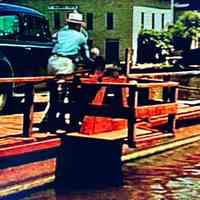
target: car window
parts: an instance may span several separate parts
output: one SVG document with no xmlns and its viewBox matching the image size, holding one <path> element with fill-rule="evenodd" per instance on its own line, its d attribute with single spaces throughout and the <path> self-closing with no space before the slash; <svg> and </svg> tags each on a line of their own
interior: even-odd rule
<svg viewBox="0 0 200 200">
<path fill-rule="evenodd" d="M 4 16 L 0 16 L 0 39 L 3 38 L 7 38 L 14 39 L 16 36 L 18 32 L 19 34 L 19 20 L 18 16 L 14 15 L 6 15 Z"/>
<path fill-rule="evenodd" d="M 25 16 L 24 19 L 24 25 L 23 23 L 24 29 L 22 30 L 24 30 L 22 34 L 24 39 L 28 41 L 50 41 L 51 39 L 48 27 L 48 25 L 47 21 L 38 17 L 29 16 Z"/>
</svg>

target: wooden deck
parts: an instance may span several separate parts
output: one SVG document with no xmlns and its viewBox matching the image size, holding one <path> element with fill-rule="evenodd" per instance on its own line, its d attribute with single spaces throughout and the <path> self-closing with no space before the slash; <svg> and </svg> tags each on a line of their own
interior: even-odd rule
<svg viewBox="0 0 200 200">
<path fill-rule="evenodd" d="M 21 145 L 25 145 L 32 146 L 31 144 L 35 143 L 42 144 L 48 143 L 50 141 L 54 141 L 52 147 L 56 147 L 60 145 L 59 138 L 59 134 L 46 133 L 38 132 L 34 127 L 31 137 L 23 137 L 22 131 L 23 123 L 23 114 L 18 114 L 14 114 L 2 115 L 0 117 L 0 158 L 1 158 L 7 155 L 12 156 L 7 152 L 15 152 L 14 150 L 17 146 Z M 157 126 L 167 123 L 167 119 L 165 115 L 159 115 L 161 116 L 156 116 L 149 118 L 147 122 L 138 121 L 136 128 L 136 139 L 139 144 L 141 141 L 146 140 L 147 136 L 151 139 L 148 140 L 169 136 L 171 134 L 164 134 L 160 132 L 157 128 Z M 191 121 L 196 120 L 200 118 L 200 104 L 194 105 L 188 105 L 188 101 L 180 101 L 178 104 L 178 113 L 176 117 L 178 123 L 190 120 Z M 78 133 L 70 133 L 70 135 L 82 137 L 88 137 L 101 139 L 105 138 L 109 140 L 123 139 L 127 137 L 127 130 L 121 130 L 103 133 L 94 135 L 86 135 Z M 33 123 L 38 123 L 42 120 L 42 116 L 44 115 L 43 111 L 39 112 L 34 112 L 34 116 Z M 36 95 L 35 102 L 41 102 L 45 103 L 48 99 L 48 95 Z M 178 137 L 178 131 L 177 129 L 176 138 Z M 47 148 L 49 148 L 47 144 Z M 6 150 L 9 149 L 9 151 Z"/>
<path fill-rule="evenodd" d="M 0 197 L 5 195 L 14 193 L 42 185 L 53 181 L 55 177 L 56 157 L 62 141 L 59 133 L 38 132 L 38 130 L 32 129 L 32 116 L 33 118 L 33 124 L 40 122 L 44 112 L 31 112 L 31 119 L 29 114 L 26 116 L 27 120 L 31 121 L 31 124 L 25 127 L 26 132 L 30 134 L 23 134 L 23 124 L 27 124 L 23 115 L 16 113 L 18 114 L 1 115 L 0 120 Z M 138 118 L 134 126 L 134 141 L 136 146 L 131 148 L 125 144 L 123 146 L 123 151 L 122 160 L 125 161 L 138 158 L 177 147 L 182 145 L 200 140 L 200 123 L 192 124 L 193 121 L 200 119 L 200 105 L 191 105 L 179 101 L 176 107 L 172 106 L 172 115 L 178 111 L 176 115 L 177 129 L 176 134 L 162 132 L 159 128 L 163 128 L 163 125 L 167 124 L 169 119 L 167 113 L 162 110 L 159 111 L 160 115 L 156 114 L 157 116 L 152 115 L 148 119 Z M 88 137 L 92 139 L 109 140 L 123 140 L 127 141 L 127 130 L 123 129 L 121 130 L 101 133 L 93 135 L 86 135 L 75 132 L 73 133 L 61 133 L 76 137 L 83 138 Z M 123 86 L 127 87 L 127 84 L 121 83 L 120 87 Z M 153 83 L 153 87 L 161 84 L 159 83 Z M 42 101 L 47 102 L 46 96 Z M 143 83 L 139 87 L 146 87 Z M 146 112 L 145 118 L 149 116 Z M 30 110 L 34 109 L 30 105 Z M 107 84 L 103 82 L 103 86 Z"/>
<path fill-rule="evenodd" d="M 56 159 L 54 154 L 54 156 L 41 159 L 30 162 L 21 163 L 20 165 L 16 164 L 6 166 L 1 166 L 0 171 L 0 197 L 10 194 L 18 192 L 47 184 L 53 182 L 55 177 L 56 163 Z M 175 137 L 171 138 L 167 137 L 168 138 L 159 137 L 160 135 L 158 133 L 158 137 L 150 140 L 143 141 L 139 141 L 138 137 L 137 149 L 131 149 L 125 144 L 123 148 L 123 153 L 122 160 L 127 161 L 131 159 L 135 159 L 161 152 L 200 140 L 200 125 L 192 125 L 194 126 L 184 127 L 178 129 Z M 25 159 L 21 155 L 26 155 L 34 153 L 32 152 L 37 152 L 41 153 L 46 150 L 50 151 L 51 149 L 58 148 L 60 144 L 60 140 L 59 137 L 50 136 L 44 132 L 39 135 L 34 133 L 34 141 L 24 141 L 23 139 L 21 144 L 9 145 L 9 148 L 4 148 L 1 145 L 1 157 L 0 159 L 2 162 L 9 161 L 9 156 L 12 160 L 14 158 L 18 159 L 21 158 Z M 9 155 L 9 149 L 15 150 Z M 2 154 L 3 148 L 5 153 L 7 154 Z M 13 153 L 17 151 L 17 155 Z"/>
<path fill-rule="evenodd" d="M 55 175 L 54 176 L 56 165 L 56 149 L 58 149 L 61 144 L 60 138 L 58 134 L 43 133 L 34 131 L 30 138 L 24 138 L 21 131 L 23 116 L 20 114 L 14 114 L 12 115 L 6 115 L 0 116 L 0 125 L 1 129 L 0 142 L 0 197 L 8 194 L 12 194 L 27 189 L 29 189 L 53 182 Z M 123 162 L 133 159 L 139 158 L 160 152 L 200 140 L 200 124 L 195 124 L 178 128 L 174 137 L 168 137 L 171 135 L 158 132 L 157 130 L 147 126 L 138 122 L 136 132 L 136 142 L 137 148 L 129 148 L 127 144 L 123 146 L 123 154 L 122 158 Z M 194 111 L 200 118 L 200 106 L 190 106 L 183 104 L 179 104 L 179 113 L 176 118 L 182 119 L 192 117 Z M 79 133 L 71 133 L 71 135 L 79 137 L 84 137 L 103 138 L 118 139 L 126 136 L 128 130 L 122 130 L 120 131 L 115 131 L 111 133 L 106 133 L 90 136 L 86 136 Z M 34 123 L 39 122 L 43 113 L 37 111 L 34 115 Z M 151 120 L 156 124 L 156 118 Z M 163 122 L 166 121 L 163 117 Z"/>
</svg>

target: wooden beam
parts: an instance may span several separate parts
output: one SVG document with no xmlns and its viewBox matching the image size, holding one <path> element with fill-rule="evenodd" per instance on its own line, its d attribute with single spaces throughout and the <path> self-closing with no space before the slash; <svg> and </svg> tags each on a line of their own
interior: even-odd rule
<svg viewBox="0 0 200 200">
<path fill-rule="evenodd" d="M 37 83 L 46 81 L 51 80 L 55 78 L 54 76 L 39 76 L 37 77 L 14 77 L 16 78 L 10 77 L 4 78 L 0 78 L 0 83 L 3 83 L 1 84 L 6 83 Z"/>
<path fill-rule="evenodd" d="M 169 87 L 167 88 L 172 87 L 178 87 L 178 83 L 177 82 L 173 82 L 169 81 L 167 82 L 153 83 L 138 83 L 137 86 L 139 88 L 148 88 L 163 87 Z"/>
<path fill-rule="evenodd" d="M 161 77 L 168 76 L 175 76 L 190 75 L 200 75 L 200 70 L 190 70 L 192 71 L 187 71 L 171 72 L 163 72 L 147 73 L 142 72 L 140 73 L 132 73 L 127 75 L 129 79 L 130 78 L 133 79 L 137 77 L 137 78 L 140 77 L 148 77 L 161 76 L 159 77 L 163 76 Z"/>
<path fill-rule="evenodd" d="M 60 79 L 61 76 L 63 78 L 61 79 L 68 80 L 72 80 L 73 76 L 78 75 L 76 76 L 81 75 L 85 73 L 87 73 L 90 71 L 88 70 L 78 70 L 70 74 L 53 76 L 40 76 L 24 77 L 12 77 L 0 78 L 0 83 L 36 83 L 43 82 L 56 79 L 54 80 Z"/>
<path fill-rule="evenodd" d="M 177 109 L 178 107 L 177 103 L 164 103 L 166 104 L 149 105 L 141 106 L 137 106 L 136 109 L 136 117 L 142 119 L 148 118 L 154 116 L 158 116 L 166 114 L 173 114 L 177 113 Z"/>
<path fill-rule="evenodd" d="M 134 81 L 130 83 L 126 83 L 120 82 L 116 83 L 118 82 L 82 82 L 89 79 L 88 78 L 86 79 L 82 78 L 80 79 L 81 81 L 80 85 L 84 85 L 88 86 L 87 85 L 91 87 L 94 86 L 102 86 L 100 87 L 107 86 L 113 86 L 118 87 L 122 88 L 120 87 L 126 87 L 135 86 L 138 84 L 136 83 L 138 82 Z"/>
<path fill-rule="evenodd" d="M 23 136 L 26 137 L 30 137 L 32 132 L 33 115 L 34 111 L 34 105 L 33 101 L 34 97 L 34 88 L 32 84 L 29 84 L 25 86 L 25 98 L 24 109 L 23 126 Z"/>
<path fill-rule="evenodd" d="M 53 138 L 55 139 L 50 139 L 42 141 L 38 141 L 29 143 L 22 144 L 20 145 L 16 145 L 3 148 L 0 148 L 0 158 L 2 159 L 8 157 L 12 157 L 19 156 L 24 154 L 31 153 L 35 151 L 39 151 L 51 149 L 60 147 L 61 143 L 61 142 L 60 138 Z"/>
<path fill-rule="evenodd" d="M 129 147 L 136 147 L 136 109 L 138 101 L 138 93 L 136 89 L 136 88 L 133 87 L 129 89 L 128 107 L 129 111 L 128 114 L 129 112 L 128 121 L 128 143 Z"/>
</svg>

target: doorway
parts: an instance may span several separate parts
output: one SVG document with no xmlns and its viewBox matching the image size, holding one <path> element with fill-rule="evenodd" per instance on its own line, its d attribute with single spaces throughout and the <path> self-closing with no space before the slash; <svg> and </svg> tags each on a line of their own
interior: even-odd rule
<svg viewBox="0 0 200 200">
<path fill-rule="evenodd" d="M 119 61 L 119 40 L 117 39 L 106 39 L 106 47 L 105 51 L 106 61 L 107 64 L 116 63 L 120 62 Z"/>
</svg>

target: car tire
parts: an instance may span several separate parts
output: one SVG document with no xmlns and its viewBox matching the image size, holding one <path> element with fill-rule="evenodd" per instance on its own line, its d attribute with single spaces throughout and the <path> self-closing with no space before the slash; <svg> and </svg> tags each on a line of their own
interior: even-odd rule
<svg viewBox="0 0 200 200">
<path fill-rule="evenodd" d="M 12 94 L 12 90 L 13 84 L 11 83 L 7 83 L 5 84 L 1 84 L 0 91 L 0 112 L 6 111 L 11 101 Z M 4 57 L 3 59 L 0 59 L 0 78 L 13 77 L 12 68 L 8 60 Z"/>
<path fill-rule="evenodd" d="M 8 96 L 7 95 L 6 93 L 0 93 L 0 112 L 1 112 L 5 109 L 7 101 Z"/>
</svg>

